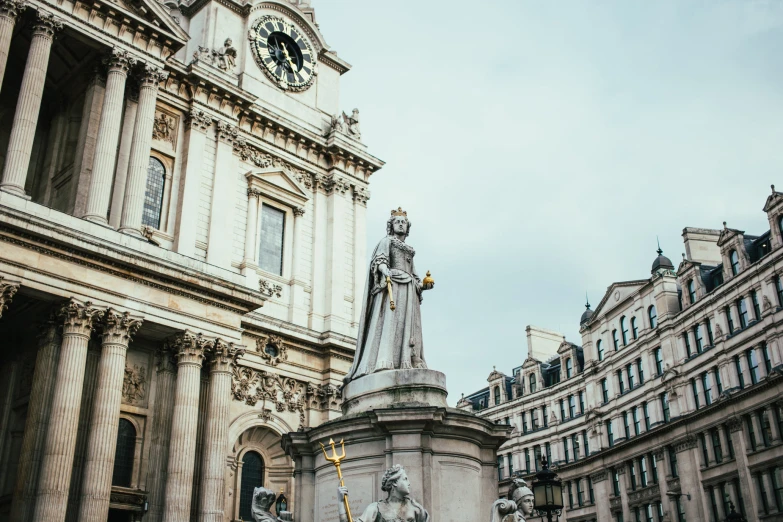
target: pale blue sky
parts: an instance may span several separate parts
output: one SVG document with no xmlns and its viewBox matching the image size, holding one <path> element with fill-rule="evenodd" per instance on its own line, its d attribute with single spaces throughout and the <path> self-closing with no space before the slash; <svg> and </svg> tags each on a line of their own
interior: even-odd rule
<svg viewBox="0 0 783 522">
<path fill-rule="evenodd" d="M 581 345 L 578 327 L 586 290 L 595 306 L 611 282 L 649 277 L 658 235 L 666 255 L 678 265 L 683 249 L 681 233 L 684 226 L 720 228 L 722 221 L 755 235 L 769 228 L 761 208 L 773 182 L 783 187 L 783 3 L 768 1 L 498 1 L 470 2 L 444 1 L 314 0 L 318 21 L 327 41 L 354 69 L 342 77 L 341 106 L 347 111 L 359 107 L 364 141 L 387 165 L 371 179 L 372 198 L 368 209 L 368 252 L 382 236 L 390 208 L 404 207 L 413 223 L 410 244 L 416 248 L 419 271 L 432 270 L 437 288 L 426 294 L 423 306 L 425 356 L 430 367 L 446 373 L 452 406 L 461 395 L 482 388 L 493 365 L 507 373 L 522 362 L 526 352 L 524 327 L 531 324 L 558 331 Z"/>
</svg>

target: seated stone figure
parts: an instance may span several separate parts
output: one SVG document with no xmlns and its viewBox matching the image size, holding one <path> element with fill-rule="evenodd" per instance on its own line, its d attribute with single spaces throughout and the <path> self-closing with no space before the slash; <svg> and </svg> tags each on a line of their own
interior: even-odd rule
<svg viewBox="0 0 783 522">
<path fill-rule="evenodd" d="M 293 520 L 290 513 L 281 513 L 279 518 L 269 511 L 277 498 L 274 492 L 263 487 L 254 488 L 251 509 L 254 522 L 284 522 Z"/>
<path fill-rule="evenodd" d="M 513 479 L 507 495 L 507 499 L 500 499 L 495 502 L 492 507 L 490 522 L 524 522 L 528 518 L 532 517 L 533 509 L 533 493 L 523 479 Z"/>
<path fill-rule="evenodd" d="M 370 504 L 359 518 L 354 518 L 354 522 L 430 522 L 431 520 L 426 509 L 410 497 L 410 482 L 404 469 L 400 465 L 396 465 L 386 470 L 382 479 L 382 490 L 388 493 L 387 499 Z M 348 522 L 343 499 L 348 493 L 347 487 L 338 487 L 339 515 L 340 522 Z"/>
</svg>

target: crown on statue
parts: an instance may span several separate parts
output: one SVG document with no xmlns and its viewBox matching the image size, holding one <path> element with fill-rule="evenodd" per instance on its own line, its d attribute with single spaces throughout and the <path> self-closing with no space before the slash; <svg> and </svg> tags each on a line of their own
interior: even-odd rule
<svg viewBox="0 0 783 522">
<path fill-rule="evenodd" d="M 402 210 L 399 206 L 397 210 L 392 209 L 391 214 L 391 216 L 395 217 L 398 216 L 402 216 L 407 218 L 407 212 Z"/>
</svg>

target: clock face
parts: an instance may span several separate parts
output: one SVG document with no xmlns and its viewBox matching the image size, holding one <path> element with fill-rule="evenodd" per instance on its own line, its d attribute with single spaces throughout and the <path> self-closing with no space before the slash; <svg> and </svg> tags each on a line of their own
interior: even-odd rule
<svg viewBox="0 0 783 522">
<path fill-rule="evenodd" d="M 272 81 L 278 84 L 281 88 L 297 91 L 305 90 L 310 86 L 315 76 L 316 64 L 315 54 L 310 43 L 297 27 L 281 18 L 271 15 L 267 15 L 260 18 L 253 23 L 249 32 L 250 45 L 256 62 Z"/>
</svg>

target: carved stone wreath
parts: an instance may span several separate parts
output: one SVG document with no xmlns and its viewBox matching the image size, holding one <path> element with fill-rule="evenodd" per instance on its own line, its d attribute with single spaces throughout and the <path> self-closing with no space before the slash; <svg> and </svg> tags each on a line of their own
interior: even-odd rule
<svg viewBox="0 0 783 522">
<path fill-rule="evenodd" d="M 267 363 L 272 366 L 276 366 L 282 361 L 288 360 L 287 347 L 283 342 L 282 338 L 275 336 L 270 336 L 256 340 L 256 350 Z"/>
<path fill-rule="evenodd" d="M 286 412 L 299 412 L 299 422 L 303 425 L 305 421 L 304 409 L 307 402 L 308 385 L 289 377 L 282 377 L 270 372 L 254 370 L 246 367 L 235 366 L 232 371 L 232 394 L 235 400 L 241 401 L 250 406 L 254 406 L 261 400 L 262 406 L 260 416 L 265 422 L 272 419 L 272 410 L 266 408 L 267 402 L 274 406 L 275 411 L 279 413 Z"/>
</svg>

